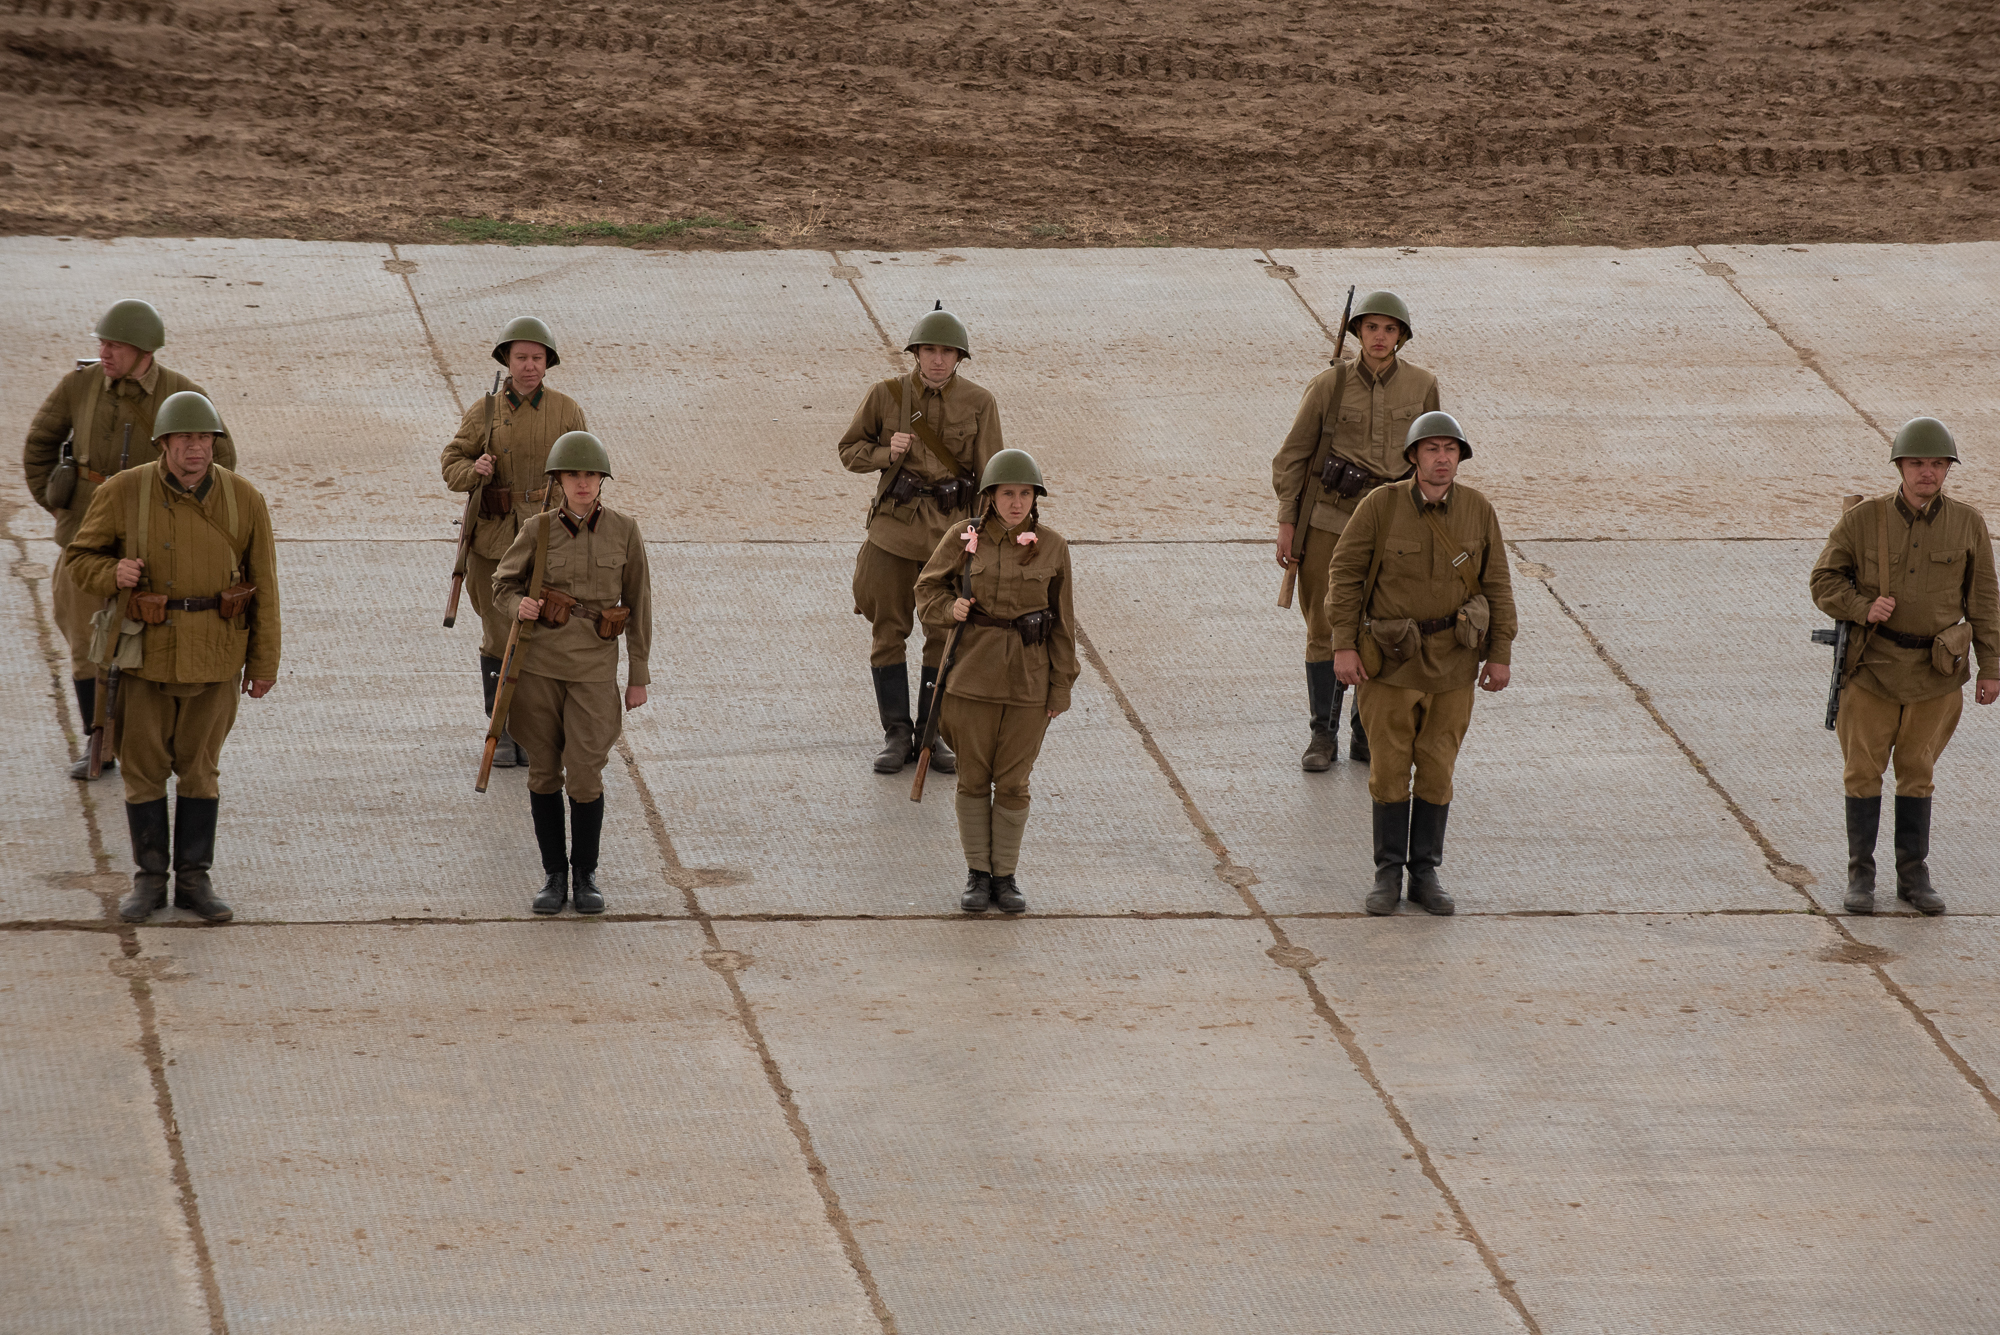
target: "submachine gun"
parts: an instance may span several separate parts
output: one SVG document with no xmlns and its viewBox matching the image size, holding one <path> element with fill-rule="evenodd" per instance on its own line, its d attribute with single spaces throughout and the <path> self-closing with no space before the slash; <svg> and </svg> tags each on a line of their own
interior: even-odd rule
<svg viewBox="0 0 2000 1335">
<path fill-rule="evenodd" d="M 1838 621 L 1834 627 L 1813 629 L 1810 634 L 1810 643 L 1833 647 L 1834 659 L 1828 697 L 1824 717 L 1824 726 L 1828 731 L 1836 728 L 1841 696 L 1845 681 L 1855 623 L 1847 621 Z M 1864 497 L 1857 495 L 1843 497 L 1843 513 L 1860 503 Z"/>
</svg>

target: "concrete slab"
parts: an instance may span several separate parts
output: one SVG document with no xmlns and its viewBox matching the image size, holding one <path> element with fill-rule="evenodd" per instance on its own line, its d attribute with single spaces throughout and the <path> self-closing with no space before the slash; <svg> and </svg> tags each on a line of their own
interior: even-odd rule
<svg viewBox="0 0 2000 1335">
<path fill-rule="evenodd" d="M 1270 937 L 1258 924 L 1183 921 L 1128 924 L 1028 921 L 1018 923 L 737 925 L 731 933 L 756 959 L 740 978 L 823 1152 L 898 1328 L 917 1331 L 1366 1330 L 1519 1330 L 1515 1316 L 1345 1055 L 1315 1015 L 1296 974 L 1264 957 Z"/>
<path fill-rule="evenodd" d="M 401 276 L 384 268 L 391 256 L 386 246 L 325 242 L 138 239 L 108 240 L 0 237 L 0 258 L 30 349 L 0 407 L 0 434 L 19 441 L 46 394 L 79 356 L 95 356 L 94 322 L 114 300 L 137 295 L 160 307 L 170 337 L 161 360 L 205 386 L 237 438 L 240 471 L 266 494 L 280 535 L 307 527 L 319 538 L 406 534 L 438 513 L 430 492 L 412 483 L 435 472 L 435 460 L 457 419 Z M 23 537 L 47 537 L 46 515 L 31 506 L 14 520 L 29 525 Z M 7 482 L 26 501 L 18 474 Z"/>
<path fill-rule="evenodd" d="M 1953 916 L 1937 919 L 1850 920 L 1848 927 L 1860 941 L 1885 951 L 1881 966 L 1937 1025 L 1943 1040 L 1978 1072 L 1990 1088 L 2000 1089 L 2000 966 L 2000 923 L 1989 917 Z"/>
<path fill-rule="evenodd" d="M 409 247 L 401 256 L 419 267 L 409 276 L 467 405 L 493 383 L 493 336 L 518 314 L 537 314 L 549 321 L 563 358 L 548 383 L 575 397 L 611 452 L 617 475 L 611 502 L 651 521 L 650 537 L 701 540 L 859 537 L 874 484 L 842 467 L 835 448 L 868 386 L 909 362 L 893 359 L 828 252 L 788 251 L 733 255 L 595 248 Z M 431 466 L 457 426 L 456 415 L 428 431 Z"/>
<path fill-rule="evenodd" d="M 851 610 L 852 546 L 762 545 L 749 549 L 688 543 L 663 550 L 655 577 L 661 618 L 652 699 L 628 733 L 684 864 L 733 872 L 702 892 L 703 905 L 715 913 L 763 912 L 889 915 L 954 913 L 965 875 L 955 822 L 951 776 L 932 775 L 921 805 L 908 800 L 914 771 L 880 777 L 869 767 L 882 737 L 868 673 L 868 629 Z M 1244 912 L 1242 900 L 1214 877 L 1214 860 L 1190 827 L 1178 802 L 1096 674 L 1086 667 L 1076 686 L 1074 709 L 1052 724 L 1035 770 L 1033 809 L 1020 875 L 1036 913 Z M 1104 549 L 1077 548 L 1078 584 L 1085 565 Z"/>
<path fill-rule="evenodd" d="M 194 1334 L 210 1328 L 194 1252 L 172 1182 L 172 1166 L 145 1061 L 139 1052 L 140 1026 L 127 981 L 113 970 L 125 964 L 117 939 L 101 934 L 38 932 L 0 936 L 0 1121 L 6 1126 L 7 1164 L 0 1172 L 0 1305 L 7 1330 L 22 1335 L 138 1330 Z"/>
<path fill-rule="evenodd" d="M 1480 695 L 1458 768 L 1445 873 L 1462 913 L 1802 907 L 1802 901 L 1764 872 L 1762 856 L 1721 804 L 1606 667 L 1537 581 L 1515 574 L 1522 628 L 1513 683 L 1505 693 Z M 1297 761 L 1308 740 L 1301 618 L 1251 594 L 1273 594 L 1277 571 L 1261 545 L 1128 545 L 1080 549 L 1076 589 L 1079 619 L 1239 865 L 1254 869 L 1258 900 L 1274 913 L 1357 912 L 1372 879 L 1372 807 L 1365 765 L 1343 759 L 1327 774 L 1303 774 Z M 1174 633 L 1161 634 L 1161 609 L 1151 589 L 1173 589 Z"/>
<path fill-rule="evenodd" d="M 161 1033 L 191 1172 L 198 1181 L 230 1331 L 317 1335 L 397 1329 L 431 1332 L 871 1330 L 876 1327 L 723 985 L 701 963 L 702 935 L 693 925 L 599 923 L 540 933 L 509 926 L 143 931 L 146 958 L 170 958 L 173 981 L 158 986 Z"/>
<path fill-rule="evenodd" d="M 1441 1170 L 1545 1331 L 1736 1332 L 1751 1330 L 1986 1332 L 1994 1327 L 2000 1284 L 1990 1258 L 2000 1249 L 2000 1123 L 1867 969 L 1820 958 L 1839 939 L 1823 921 L 1787 916 L 1568 920 L 1538 925 L 1501 919 L 1298 923 L 1293 938 L 1327 957 L 1317 971 Z"/>
<path fill-rule="evenodd" d="M 1725 283 L 1704 274 L 1692 249 L 1560 248 L 1393 251 L 1283 251 L 1274 258 L 1298 270 L 1297 285 L 1329 325 L 1337 324 L 1348 284 L 1396 290 L 1410 302 L 1418 331 L 1408 350 L 1412 360 L 1438 373 L 1445 408 L 1460 415 L 1476 449 L 1464 475 L 1516 521 L 1509 537 L 1698 537 L 1821 533 L 1824 498 L 1880 454 L 1880 440 Z M 1744 459 L 1777 448 L 1787 457 L 1785 477 L 1745 472 Z"/>
<path fill-rule="evenodd" d="M 1006 443 L 1033 452 L 1046 468 L 1059 526 L 1076 538 L 1214 538 L 1275 533 L 1276 502 L 1270 489 L 1270 460 L 1292 422 L 1304 385 L 1327 366 L 1331 349 L 1317 324 L 1256 251 L 1155 249 L 912 252 L 841 252 L 890 335 L 899 341 L 936 299 L 966 318 L 975 347 L 968 374 L 999 397 Z"/>
<path fill-rule="evenodd" d="M 1807 578 L 1823 542 L 1650 544 L 1620 543 L 1522 544 L 1522 554 L 1555 570 L 1552 586 L 1574 609 L 1785 857 L 1815 875 L 1809 892 L 1828 912 L 1839 912 L 1846 879 L 1842 764 L 1837 739 L 1823 728 L 1824 703 L 1832 665 L 1832 650 L 1809 644 L 1810 629 L 1829 624 L 1811 603 Z M 1995 715 L 1968 704 L 1957 733 L 1938 765 L 1931 865 L 1935 881 L 1956 912 L 2000 912 L 2000 843 L 1983 817 L 1976 794 L 2000 761 Z M 1878 912 L 1901 909 L 1886 877 L 1877 894 Z M 1885 812 L 1880 851 L 1890 847 L 1894 818 Z"/>
<path fill-rule="evenodd" d="M 92 920 L 102 915 L 84 811 L 82 786 L 63 777 L 72 756 L 66 728 L 77 728 L 74 698 L 62 699 L 40 639 L 46 615 L 53 544 L 21 544 L 11 553 L 0 599 L 0 714 L 14 721 L 9 744 L 0 754 L 0 781 L 11 795 L 0 815 L 0 920 Z"/>
</svg>

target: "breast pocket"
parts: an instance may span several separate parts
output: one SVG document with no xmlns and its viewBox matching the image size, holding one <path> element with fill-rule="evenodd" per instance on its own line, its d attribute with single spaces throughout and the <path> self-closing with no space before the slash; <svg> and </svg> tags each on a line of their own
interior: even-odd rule
<svg viewBox="0 0 2000 1335">
<path fill-rule="evenodd" d="M 1389 538 L 1384 543 L 1384 569 L 1403 573 L 1420 572 L 1424 544 L 1417 540 L 1396 538 Z"/>
<path fill-rule="evenodd" d="M 626 563 L 623 552 L 609 555 L 598 555 L 595 560 L 595 574 L 591 596 L 608 601 L 617 599 L 622 591 L 622 571 Z"/>
<path fill-rule="evenodd" d="M 1966 550 L 1933 551 L 1925 565 L 1928 572 L 1927 584 L 1933 589 L 1945 590 L 1957 587 L 1961 581 L 1964 562 L 1969 554 Z"/>
</svg>

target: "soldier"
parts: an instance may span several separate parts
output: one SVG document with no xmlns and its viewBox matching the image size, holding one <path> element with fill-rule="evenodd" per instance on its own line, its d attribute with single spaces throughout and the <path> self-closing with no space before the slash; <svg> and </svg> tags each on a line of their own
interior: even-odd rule
<svg viewBox="0 0 2000 1335">
<path fill-rule="evenodd" d="M 166 903 L 170 860 L 166 786 L 170 775 L 177 781 L 171 852 L 174 904 L 211 921 L 230 921 L 233 910 L 216 895 L 210 879 L 219 806 L 219 755 L 234 722 L 241 693 L 261 700 L 275 683 L 280 653 L 280 601 L 272 528 L 265 500 L 253 486 L 212 460 L 226 428 L 208 398 L 195 392 L 178 392 L 161 403 L 153 422 L 158 461 L 126 470 L 99 486 L 65 555 L 80 595 L 89 599 L 125 598 L 123 618 L 143 638 L 143 662 L 122 674 L 122 741 L 126 810 L 136 872 L 118 913 L 127 922 L 143 921 Z"/>
<path fill-rule="evenodd" d="M 1944 913 L 1947 905 L 1931 884 L 1927 865 L 1935 764 L 1953 735 L 1962 711 L 1962 688 L 1971 675 L 1966 650 L 1977 650 L 1976 703 L 1987 706 L 2000 697 L 2000 597 L 1988 527 L 1978 509 L 1945 495 L 1942 487 L 1958 454 L 1951 432 L 1937 418 L 1917 417 L 1900 427 L 1889 455 L 1903 479 L 1897 491 L 1853 506 L 1836 525 L 1810 576 L 1813 601 L 1831 617 L 1856 624 L 1835 725 L 1845 764 L 1845 815 L 1849 852 L 1846 912 L 1872 914 L 1883 772 L 1893 757 L 1896 775 L 1894 846 L 1899 897 L 1927 916 Z"/>
<path fill-rule="evenodd" d="M 923 569 L 917 590 L 926 627 L 960 624 L 939 725 L 958 752 L 956 814 L 969 872 L 960 907 L 973 914 L 994 907 L 1013 915 L 1028 908 L 1015 876 L 1031 802 L 1029 779 L 1049 722 L 1068 709 L 1078 668 L 1068 547 L 1061 535 L 1039 523 L 1037 498 L 1047 495 L 1040 468 L 1027 452 L 1009 449 L 994 456 L 982 472 L 981 495 L 990 499 L 984 514 L 949 531 Z"/>
<path fill-rule="evenodd" d="M 872 386 L 839 444 L 840 459 L 851 472 L 881 474 L 867 520 L 867 539 L 858 552 L 853 580 L 854 610 L 872 623 L 871 672 L 886 743 L 873 762 L 876 773 L 893 774 L 909 763 L 932 702 L 944 632 L 925 634 L 917 715 L 911 718 L 904 644 L 915 626 L 916 582 L 956 516 L 971 512 L 979 472 L 1004 447 L 995 396 L 956 373 L 958 365 L 971 357 L 965 324 L 939 304 L 916 324 L 905 347 L 917 360 L 912 372 Z M 939 745 L 933 752 L 932 766 L 945 774 L 955 770 L 951 750 Z"/>
<path fill-rule="evenodd" d="M 524 623 L 517 652 L 521 665 L 509 715 L 528 763 L 531 810 L 546 883 L 531 905 L 535 914 L 559 914 L 568 895 L 581 914 L 603 913 L 606 902 L 595 881 L 605 808 L 601 773 L 623 728 L 617 680 L 619 635 L 626 634 L 628 667 L 623 711 L 646 704 L 651 627 L 650 580 L 643 536 L 634 520 L 602 505 L 601 487 L 612 475 L 606 448 L 595 436 L 577 430 L 560 436 L 546 454 L 545 471 L 560 493 L 560 508 L 524 525 L 493 574 L 492 597 Z M 563 795 L 569 795 L 569 848 L 565 849 Z M 540 597 L 530 597 L 537 566 L 543 574 Z"/>
<path fill-rule="evenodd" d="M 1491 692 L 1507 687 L 1517 623 L 1503 538 L 1494 510 L 1483 494 L 1455 480 L 1459 463 L 1473 453 L 1457 421 L 1448 414 L 1430 411 L 1408 428 L 1404 458 L 1414 476 L 1372 492 L 1356 508 L 1332 553 L 1326 611 L 1339 681 L 1357 687 L 1356 704 L 1372 744 L 1369 785 L 1373 804 L 1375 883 L 1364 904 L 1369 915 L 1393 914 L 1402 895 L 1405 866 L 1410 900 L 1432 914 L 1451 915 L 1455 905 L 1438 880 L 1457 753 L 1472 714 L 1474 683 Z"/>
<path fill-rule="evenodd" d="M 1357 336 L 1361 350 L 1355 362 L 1338 362 L 1308 384 L 1292 428 L 1273 460 L 1273 485 L 1280 502 L 1276 560 L 1282 569 L 1297 564 L 1298 605 L 1307 627 L 1306 666 L 1311 723 L 1310 744 L 1300 759 L 1303 771 L 1327 771 L 1338 754 L 1338 729 L 1344 685 L 1334 669 L 1332 627 L 1326 618 L 1327 573 L 1336 541 L 1367 494 L 1408 474 L 1401 444 L 1413 418 L 1440 407 L 1436 377 L 1398 355 L 1414 333 L 1407 305 L 1395 294 L 1379 290 L 1363 297 L 1348 322 L 1348 332 Z M 1367 761 L 1371 754 L 1358 695 L 1351 723 L 1350 759 Z"/>
<path fill-rule="evenodd" d="M 203 392 L 196 383 L 160 364 L 154 355 L 165 343 L 164 323 L 154 307 L 138 299 L 118 300 L 97 323 L 98 358 L 66 374 L 36 414 L 25 440 L 24 463 L 27 483 L 34 500 L 55 517 L 54 541 L 65 549 L 74 538 L 97 488 L 123 467 L 153 462 L 158 456 L 153 444 L 156 412 L 165 399 L 179 391 Z M 52 612 L 69 648 L 73 686 L 85 730 L 95 718 L 98 669 L 88 658 L 94 603 L 77 590 L 65 557 L 59 557 L 51 578 Z M 233 470 L 236 464 L 235 444 L 225 435 L 216 442 L 215 462 Z M 88 780 L 88 759 L 78 759 L 68 771 L 71 779 Z"/>
<path fill-rule="evenodd" d="M 495 602 L 493 578 L 498 564 L 520 532 L 549 499 L 544 470 L 551 444 L 563 434 L 587 429 L 584 414 L 575 400 L 544 384 L 544 374 L 561 363 L 549 328 L 539 318 L 519 317 L 505 326 L 491 354 L 507 370 L 507 380 L 493 409 L 491 453 L 487 442 L 488 403 L 483 399 L 466 410 L 457 434 L 440 457 L 443 477 L 451 491 L 463 493 L 485 485 L 471 549 L 467 554 L 466 585 L 482 626 L 479 654 L 485 713 L 491 717 L 502 657 L 515 620 L 512 609 Z M 503 735 L 495 751 L 494 766 L 509 767 L 527 763 L 511 735 Z"/>
</svg>

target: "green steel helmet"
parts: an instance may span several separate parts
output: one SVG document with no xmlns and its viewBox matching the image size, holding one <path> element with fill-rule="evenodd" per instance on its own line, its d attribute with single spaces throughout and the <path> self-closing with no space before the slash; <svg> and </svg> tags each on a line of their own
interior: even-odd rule
<svg viewBox="0 0 2000 1335">
<path fill-rule="evenodd" d="M 152 437 L 155 441 L 169 434 L 206 432 L 222 435 L 228 434 L 219 414 L 209 399 L 199 392 L 181 391 L 171 395 L 163 401 L 155 416 Z"/>
<path fill-rule="evenodd" d="M 943 309 L 941 301 L 937 301 L 935 310 L 924 315 L 913 328 L 906 344 L 906 351 L 912 351 L 925 344 L 956 348 L 968 360 L 972 355 L 969 344 L 969 333 L 964 323 L 955 315 Z"/>
<path fill-rule="evenodd" d="M 1022 450 L 1009 448 L 996 453 L 986 466 L 980 483 L 982 494 L 999 485 L 1008 484 L 1026 484 L 1034 486 L 1037 496 L 1048 495 L 1041 471 L 1033 456 Z"/>
<path fill-rule="evenodd" d="M 1940 420 L 1930 417 L 1916 417 L 1905 423 L 1895 435 L 1890 458 L 1892 462 L 1905 458 L 1943 458 L 1958 463 L 1959 457 L 1953 435 Z"/>
<path fill-rule="evenodd" d="M 1348 332 L 1358 335 L 1360 322 L 1363 317 L 1370 314 L 1384 316 L 1395 319 L 1402 325 L 1403 336 L 1399 343 L 1399 347 L 1413 336 L 1413 326 L 1407 304 L 1397 295 L 1384 289 L 1368 293 L 1358 302 L 1348 323 Z"/>
<path fill-rule="evenodd" d="M 599 473 L 607 479 L 612 477 L 607 449 L 595 435 L 586 431 L 570 431 L 557 438 L 550 450 L 545 465 L 545 472 L 550 474 L 570 471 Z"/>
<path fill-rule="evenodd" d="M 543 321 L 534 317 L 516 317 L 503 330 L 493 350 L 493 358 L 503 366 L 507 365 L 509 347 L 513 341 L 528 341 L 541 344 L 547 351 L 547 365 L 551 370 L 558 365 L 560 360 L 552 335 Z"/>
<path fill-rule="evenodd" d="M 1412 424 L 1406 436 L 1406 444 L 1403 456 L 1406 462 L 1411 462 L 1415 448 L 1423 440 L 1436 437 L 1449 437 L 1460 442 L 1460 460 L 1472 458 L 1473 450 L 1457 420 L 1449 414 L 1441 411 L 1432 411 L 1420 415 Z"/>
<path fill-rule="evenodd" d="M 156 351 L 166 342 L 163 320 L 155 308 L 144 300 L 127 299 L 116 302 L 100 319 L 95 328 L 96 337 L 103 340 L 128 344 L 148 353 Z"/>
</svg>

